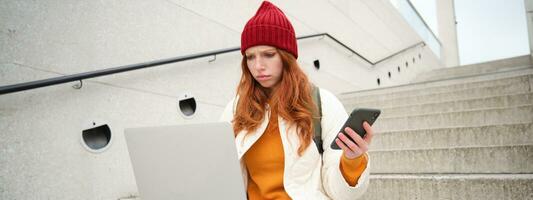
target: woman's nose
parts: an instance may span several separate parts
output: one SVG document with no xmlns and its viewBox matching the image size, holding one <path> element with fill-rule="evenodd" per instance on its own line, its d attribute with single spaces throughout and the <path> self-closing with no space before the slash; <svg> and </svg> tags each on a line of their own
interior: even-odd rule
<svg viewBox="0 0 533 200">
<path fill-rule="evenodd" d="M 254 61 L 253 65 L 255 66 L 253 67 L 259 70 L 261 70 L 265 69 L 265 65 L 262 59 L 262 58 L 257 57 Z"/>
</svg>

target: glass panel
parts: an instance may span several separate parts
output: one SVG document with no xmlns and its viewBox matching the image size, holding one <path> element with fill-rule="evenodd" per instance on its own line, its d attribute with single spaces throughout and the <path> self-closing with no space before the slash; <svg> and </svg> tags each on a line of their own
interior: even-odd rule
<svg viewBox="0 0 533 200">
<path fill-rule="evenodd" d="M 430 48 L 439 59 L 440 57 L 440 50 L 441 46 L 440 42 L 435 35 L 426 24 L 422 18 L 417 12 L 411 3 L 407 0 L 390 0 L 391 4 L 396 8 L 408 23 L 418 34 L 422 39 Z"/>
</svg>

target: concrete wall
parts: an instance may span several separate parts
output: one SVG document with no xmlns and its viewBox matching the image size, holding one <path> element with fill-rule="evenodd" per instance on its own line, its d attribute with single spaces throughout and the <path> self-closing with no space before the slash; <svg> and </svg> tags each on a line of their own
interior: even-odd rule
<svg viewBox="0 0 533 200">
<path fill-rule="evenodd" d="M 442 44 L 441 49 L 441 59 L 446 67 L 452 67 L 459 66 L 459 58 L 457 37 L 456 22 L 454 3 L 454 0 L 437 0 L 437 18 L 438 22 L 439 38 Z"/>
<path fill-rule="evenodd" d="M 123 128 L 205 122 L 217 120 L 225 105 L 235 93 L 235 87 L 240 76 L 240 52 L 216 56 L 216 61 L 209 63 L 210 58 L 205 58 L 82 81 L 82 89 L 73 89 L 73 83 L 59 85 L 0 96 L 0 195 L 0 199 L 116 199 L 138 194 L 123 136 Z M 148 1 L 21 1 L 0 1 L 0 86 L 72 74 L 231 47 L 239 46 L 242 27 L 259 5 L 261 1 L 186 1 L 170 0 Z M 416 43 L 420 40 L 386 0 L 360 1 L 306 1 L 274 2 L 285 10 L 299 35 L 327 32 L 357 51 L 375 61 Z M 378 87 L 375 79 L 380 78 L 382 86 L 406 83 L 417 74 L 438 67 L 439 62 L 427 47 L 416 47 L 374 67 L 370 66 L 331 40 L 315 38 L 299 41 L 300 58 L 299 62 L 315 83 L 336 93 Z M 109 125 L 112 133 L 111 144 L 105 152 L 91 153 L 81 145 L 81 132 L 93 123 Z M 193 94 L 198 104 L 196 114 L 190 118 L 183 117 L 178 108 L 178 98 L 185 93 Z M 321 63 L 321 69 L 316 71 L 311 63 L 318 58 Z"/>
<path fill-rule="evenodd" d="M 525 9 L 527 20 L 526 20 L 528 31 L 528 37 L 529 41 L 530 53 L 532 57 L 532 61 L 533 59 L 533 0 L 524 0 L 525 7 L 526 11 Z"/>
</svg>

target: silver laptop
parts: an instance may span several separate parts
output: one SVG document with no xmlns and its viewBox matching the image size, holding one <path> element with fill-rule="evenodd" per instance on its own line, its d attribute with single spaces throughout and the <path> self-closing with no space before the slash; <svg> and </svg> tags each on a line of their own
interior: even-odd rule
<svg viewBox="0 0 533 200">
<path fill-rule="evenodd" d="M 234 141 L 233 131 L 229 122 L 216 122 L 218 123 L 197 124 L 173 126 L 135 128 L 125 129 L 125 137 L 138 189 L 141 200 L 188 199 L 200 200 L 205 199 L 246 199 L 246 195 L 239 162 Z"/>
</svg>

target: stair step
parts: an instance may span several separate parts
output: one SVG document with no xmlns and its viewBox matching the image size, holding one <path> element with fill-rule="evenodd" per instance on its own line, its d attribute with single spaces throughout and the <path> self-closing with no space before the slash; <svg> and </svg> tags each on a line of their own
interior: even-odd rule
<svg viewBox="0 0 533 200">
<path fill-rule="evenodd" d="M 533 122 L 533 105 L 525 105 L 527 106 L 522 106 L 502 108 L 497 108 L 462 111 L 432 114 L 414 115 L 408 115 L 411 113 L 406 113 L 406 116 L 400 117 L 382 117 L 375 122 L 373 126 L 376 132 L 378 132 L 424 129 L 445 128 L 457 127 L 480 126 L 498 125 L 522 123 L 529 123 Z"/>
<path fill-rule="evenodd" d="M 401 107 L 418 106 L 422 106 L 430 104 L 435 105 L 442 103 L 454 102 L 461 103 L 464 101 L 487 100 L 485 99 L 492 100 L 492 98 L 507 98 L 510 106 L 513 102 L 520 103 L 523 98 L 527 98 L 528 94 L 532 94 L 532 92 L 524 92 L 520 93 L 504 94 L 499 94 L 491 96 L 477 97 L 471 97 L 445 101 L 447 100 L 437 100 L 433 102 L 411 103 L 402 103 L 396 102 L 392 103 L 384 101 L 367 102 L 361 103 L 350 103 L 349 100 L 345 100 L 344 104 L 345 108 L 368 107 L 373 107 L 382 109 L 392 109 Z M 351 109 L 346 109 L 349 110 Z"/>
<path fill-rule="evenodd" d="M 483 63 L 479 63 L 457 67 L 453 67 L 445 68 L 434 70 L 421 74 L 416 77 L 415 81 L 422 81 L 436 79 L 440 79 L 460 76 L 482 74 L 497 72 L 515 70 L 513 69 L 524 67 L 531 66 L 531 56 L 529 55 L 522 56 L 494 61 L 491 61 Z"/>
<path fill-rule="evenodd" d="M 357 93 L 350 95 L 344 95 L 343 97 L 351 98 L 355 100 L 362 99 L 376 99 L 376 97 L 395 98 L 406 97 L 416 95 L 420 95 L 442 93 L 471 89 L 504 85 L 509 85 L 521 83 L 529 81 L 531 75 L 521 75 L 517 76 L 499 79 L 494 79 L 474 82 L 470 82 L 462 81 L 458 83 L 433 87 L 419 87 L 408 90 L 398 91 L 389 91 L 384 93 L 370 94 L 364 95 L 366 94 Z"/>
<path fill-rule="evenodd" d="M 372 173 L 533 173 L 533 144 L 525 145 L 503 146 L 454 147 L 448 148 L 413 149 L 395 150 L 371 150 L 369 153 L 372 160 L 371 169 Z"/>
<path fill-rule="evenodd" d="M 501 85 L 478 88 L 472 88 L 461 90 L 439 93 L 423 94 L 400 97 L 393 97 L 390 95 L 373 96 L 341 100 L 346 105 L 351 105 L 372 104 L 379 103 L 385 106 L 391 107 L 392 106 L 398 106 L 414 104 L 435 103 L 445 101 L 464 100 L 462 99 L 480 98 L 492 96 L 513 94 L 530 92 L 530 85 L 528 81 L 522 81 L 522 82 L 513 84 Z"/>
<path fill-rule="evenodd" d="M 426 199 L 474 200 L 503 199 L 533 199 L 533 174 L 468 174 L 464 175 L 460 174 L 419 174 L 415 175 L 397 174 L 388 174 L 382 175 L 370 174 L 370 184 L 367 191 L 361 198 L 367 200 L 377 200 L 390 199 L 401 200 Z"/>
<path fill-rule="evenodd" d="M 533 123 L 526 123 L 522 124 L 492 125 L 486 126 L 449 128 L 425 129 L 388 132 L 379 132 L 374 135 L 370 149 L 373 150 L 400 149 L 427 148 L 438 148 L 455 147 L 478 146 L 507 145 L 533 144 Z"/>
<path fill-rule="evenodd" d="M 448 112 L 469 110 L 478 109 L 484 109 L 508 107 L 528 105 L 533 103 L 533 93 L 523 93 L 521 94 L 505 95 L 488 97 L 471 99 L 450 101 L 435 103 L 420 104 L 416 105 L 411 105 L 392 107 L 386 108 L 380 107 L 382 111 L 382 117 L 388 116 L 386 117 L 401 116 L 409 113 L 426 114 Z M 353 110 L 355 106 L 345 107 L 349 110 Z"/>
<path fill-rule="evenodd" d="M 435 80 L 449 79 L 452 78 L 465 77 L 483 74 L 483 75 L 501 72 L 506 72 L 531 68 L 531 66 L 527 65 L 523 65 L 525 66 L 519 66 L 506 69 L 502 71 L 484 72 L 474 73 L 476 72 L 470 72 L 452 71 L 441 71 L 435 72 L 439 74 L 437 74 L 431 75 L 427 77 L 423 78 L 418 78 L 418 77 L 411 82 L 421 82 Z M 432 71 L 431 73 L 436 73 Z"/>
<path fill-rule="evenodd" d="M 421 92 L 432 93 L 440 93 L 467 89 L 513 84 L 520 82 L 528 81 L 529 79 L 533 78 L 533 68 L 531 68 L 526 70 L 518 71 L 511 73 L 504 73 L 496 75 L 487 75 L 474 78 L 461 78 L 450 80 L 436 81 L 424 83 L 416 83 L 404 85 L 365 90 L 343 93 L 338 97 L 341 99 L 352 99 L 357 97 L 366 98 L 374 96 L 382 96 L 385 94 L 395 96 L 407 96 L 420 94 Z"/>
</svg>

